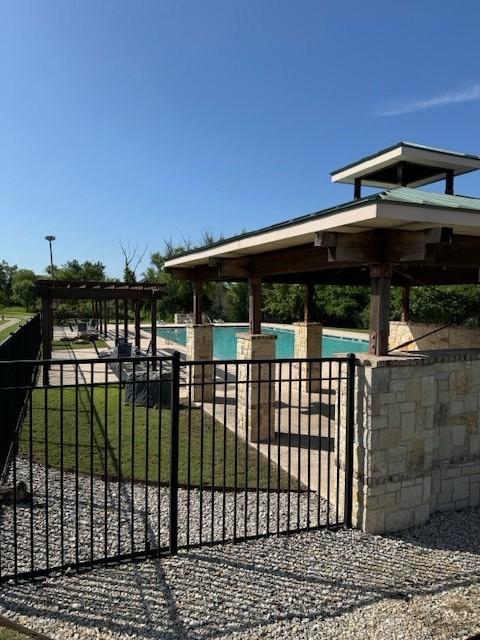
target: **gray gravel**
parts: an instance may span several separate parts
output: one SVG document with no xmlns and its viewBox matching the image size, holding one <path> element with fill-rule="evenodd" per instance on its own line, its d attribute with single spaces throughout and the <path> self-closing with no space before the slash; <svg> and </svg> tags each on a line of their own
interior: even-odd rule
<svg viewBox="0 0 480 640">
<path fill-rule="evenodd" d="M 29 504 L 3 505 L 0 514 L 0 565 L 3 576 L 12 574 L 15 566 L 15 548 L 12 541 L 17 540 L 16 559 L 18 572 L 31 570 L 31 548 L 33 531 L 34 559 L 33 569 L 44 569 L 47 563 L 52 568 L 76 563 L 78 543 L 78 562 L 143 551 L 147 548 L 167 547 L 169 543 L 169 488 L 140 484 L 110 482 L 106 484 L 102 479 L 79 476 L 78 483 L 74 473 L 64 473 L 62 484 L 60 471 L 49 469 L 47 479 L 44 466 L 33 464 L 33 513 Z M 327 522 L 327 502 L 323 499 L 318 500 L 316 493 L 273 493 L 249 491 L 247 497 L 247 512 L 245 517 L 245 492 L 217 492 L 180 489 L 178 493 L 178 545 L 186 545 L 188 532 L 190 544 L 194 545 L 200 541 L 200 532 L 203 542 L 219 541 L 233 537 L 236 513 L 236 537 L 249 536 L 267 533 L 267 512 L 269 515 L 270 531 L 284 531 L 295 527 L 304 528 L 308 523 Z M 16 481 L 23 480 L 30 486 L 30 472 L 28 460 L 17 458 Z M 330 519 L 335 519 L 334 511 L 330 508 Z M 48 479 L 48 492 L 44 489 Z M 48 540 L 46 535 L 48 517 Z"/>
<path fill-rule="evenodd" d="M 315 638 L 450 639 L 467 638 L 480 630 L 480 509 L 471 509 L 463 512 L 435 516 L 429 524 L 395 537 L 372 536 L 353 531 L 328 532 L 324 531 L 202 549 L 160 561 L 150 561 L 97 570 L 74 577 L 51 578 L 41 585 L 7 585 L 0 595 L 2 612 L 57 639 L 82 638 L 196 639 L 211 638 Z"/>
</svg>

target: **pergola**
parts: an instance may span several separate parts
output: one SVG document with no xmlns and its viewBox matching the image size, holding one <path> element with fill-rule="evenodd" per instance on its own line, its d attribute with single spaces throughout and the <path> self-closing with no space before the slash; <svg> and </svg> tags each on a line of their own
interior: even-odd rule
<svg viewBox="0 0 480 640">
<path fill-rule="evenodd" d="M 43 358 L 49 360 L 52 354 L 53 316 L 52 304 L 54 300 L 91 300 L 95 315 L 100 319 L 101 330 L 107 336 L 107 302 L 115 301 L 114 315 L 115 331 L 115 340 L 120 338 L 120 319 L 123 314 L 123 337 L 127 340 L 129 323 L 128 318 L 129 302 L 134 308 L 135 345 L 140 348 L 140 314 L 142 304 L 146 302 L 150 304 L 151 312 L 151 339 L 152 353 L 156 354 L 157 332 L 157 302 L 161 297 L 164 285 L 143 282 L 139 283 L 71 281 L 45 279 L 36 281 L 35 293 L 41 298 L 42 306 L 42 330 Z M 123 311 L 120 310 L 120 302 L 123 302 Z"/>
<path fill-rule="evenodd" d="M 451 284 L 477 284 L 479 280 L 480 256 L 480 199 L 454 195 L 454 177 L 480 168 L 480 157 L 406 143 L 400 143 L 332 173 L 332 181 L 354 184 L 354 199 L 343 204 L 230 238 L 209 246 L 187 252 L 166 262 L 166 269 L 176 277 L 194 282 L 194 302 L 195 322 L 201 323 L 201 294 L 203 281 L 247 281 L 249 285 L 249 315 L 250 333 L 261 333 L 261 282 L 303 284 L 305 288 L 305 322 L 311 321 L 314 284 L 371 285 L 370 353 L 382 356 L 388 354 L 390 286 L 403 287 L 403 318 L 408 321 L 410 288 L 415 286 Z M 414 188 L 445 178 L 445 193 L 429 192 Z M 388 189 L 362 198 L 362 184 Z"/>
</svg>

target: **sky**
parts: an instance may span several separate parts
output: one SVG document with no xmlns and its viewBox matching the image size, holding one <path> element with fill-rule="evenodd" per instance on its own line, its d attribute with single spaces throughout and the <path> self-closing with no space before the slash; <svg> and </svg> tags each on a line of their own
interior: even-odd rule
<svg viewBox="0 0 480 640">
<path fill-rule="evenodd" d="M 476 0 L 458 2 L 365 0 L 153 0 L 0 0 L 0 258 L 42 274 L 50 258 L 44 235 L 55 234 L 54 261 L 60 265 L 71 259 L 103 261 L 111 277 L 122 277 L 121 241 L 148 251 L 139 272 L 148 266 L 148 254 L 163 249 L 164 240 L 200 244 L 205 231 L 226 236 L 284 220 L 352 199 L 351 186 L 330 184 L 329 171 L 402 140 L 480 154 L 480 3 Z M 480 197 L 480 172 L 456 179 L 456 192 Z"/>
</svg>

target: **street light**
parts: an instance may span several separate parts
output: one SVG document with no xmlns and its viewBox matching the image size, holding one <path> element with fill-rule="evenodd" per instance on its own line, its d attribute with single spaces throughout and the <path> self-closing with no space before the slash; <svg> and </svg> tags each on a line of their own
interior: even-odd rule
<svg viewBox="0 0 480 640">
<path fill-rule="evenodd" d="M 51 235 L 48 235 L 44 238 L 49 242 L 50 254 L 51 274 L 52 280 L 54 277 L 53 255 L 52 253 L 52 242 L 56 240 L 55 236 Z"/>
</svg>

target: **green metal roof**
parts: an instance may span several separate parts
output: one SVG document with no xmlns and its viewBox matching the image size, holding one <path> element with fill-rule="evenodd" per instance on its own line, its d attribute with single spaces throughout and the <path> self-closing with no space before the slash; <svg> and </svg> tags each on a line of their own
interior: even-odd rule
<svg viewBox="0 0 480 640">
<path fill-rule="evenodd" d="M 330 175 L 333 176 L 341 172 L 367 161 L 378 157 L 395 149 L 402 147 L 408 147 L 447 155 L 476 160 L 480 160 L 480 156 L 471 154 L 448 150 L 410 142 L 400 141 L 400 142 L 380 150 L 373 154 L 370 154 L 331 172 Z"/>
<path fill-rule="evenodd" d="M 223 239 L 215 243 L 198 247 L 173 256 L 167 261 L 194 254 L 207 249 L 224 245 L 234 241 L 256 236 L 264 233 L 295 225 L 328 215 L 332 215 L 353 208 L 357 208 L 376 201 L 387 201 L 416 206 L 424 206 L 451 209 L 459 209 L 475 211 L 480 210 L 480 198 L 451 195 L 423 191 L 419 189 L 406 187 L 395 187 L 390 189 L 355 200 L 346 202 L 339 205 L 304 215 L 271 225 Z"/>
<path fill-rule="evenodd" d="M 422 191 L 418 189 L 406 187 L 396 187 L 377 194 L 380 200 L 398 202 L 416 205 L 432 206 L 446 208 L 461 209 L 480 210 L 480 198 L 452 195 Z"/>
</svg>

